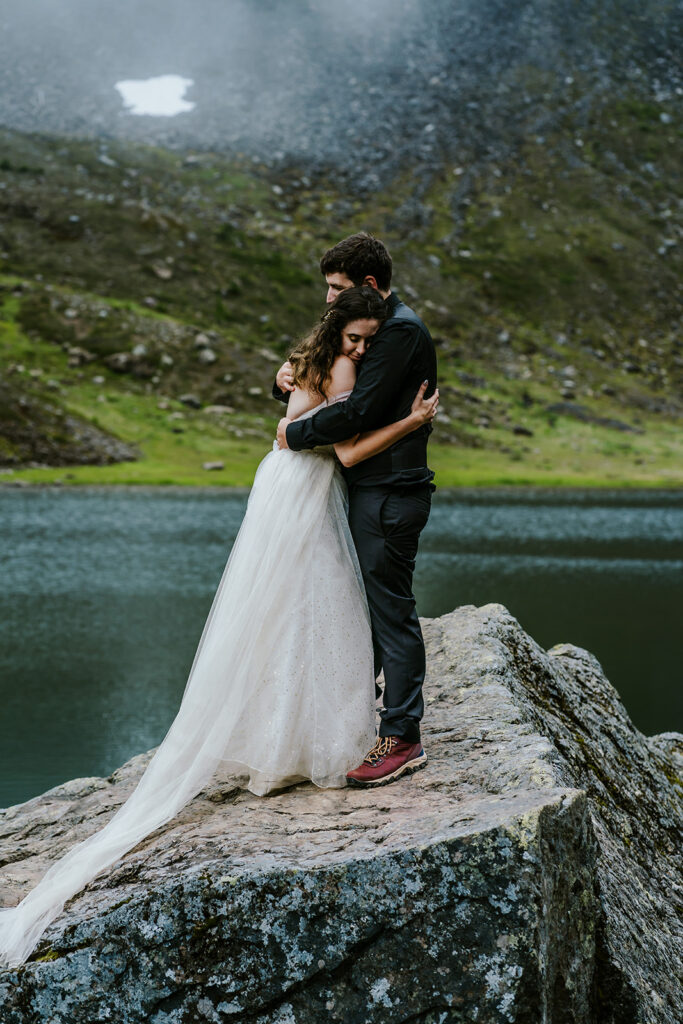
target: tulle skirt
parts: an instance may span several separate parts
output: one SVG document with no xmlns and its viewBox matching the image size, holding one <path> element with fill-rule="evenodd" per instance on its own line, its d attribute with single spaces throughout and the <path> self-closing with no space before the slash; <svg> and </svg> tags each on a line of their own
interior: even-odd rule
<svg viewBox="0 0 683 1024">
<path fill-rule="evenodd" d="M 321 787 L 345 786 L 345 773 L 361 760 L 375 741 L 373 660 L 369 614 L 360 570 L 347 522 L 345 483 L 330 453 L 279 451 L 275 445 L 259 465 L 243 521 L 217 590 L 199 642 L 177 716 L 132 793 L 104 827 L 69 850 L 15 908 L 0 910 L 0 965 L 17 966 L 25 961 L 48 924 L 62 911 L 65 901 L 159 826 L 167 822 L 207 784 L 216 769 L 241 777 L 241 784 L 258 795 L 307 779 Z"/>
</svg>

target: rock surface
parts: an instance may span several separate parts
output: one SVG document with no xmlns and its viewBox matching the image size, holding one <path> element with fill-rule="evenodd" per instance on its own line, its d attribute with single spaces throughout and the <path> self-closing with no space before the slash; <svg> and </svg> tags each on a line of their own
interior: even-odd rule
<svg viewBox="0 0 683 1024">
<path fill-rule="evenodd" d="M 217 778 L 169 824 L 158 830 L 70 901 L 42 938 L 31 963 L 0 974 L 0 1018 L 4 1024 L 78 1024 L 107 1019 L 121 1024 L 247 1021 L 256 1024 L 330 1022 L 545 1022 L 549 1024 L 673 1024 L 683 1018 L 680 838 L 683 735 L 644 736 L 636 730 L 593 655 L 567 643 L 543 652 L 502 605 L 463 606 L 438 620 L 423 620 L 428 656 L 424 741 L 430 760 L 426 770 L 382 789 L 321 791 L 305 784 L 262 799 L 243 791 L 234 778 Z M 76 779 L 0 814 L 3 905 L 12 905 L 39 879 L 51 860 L 108 819 L 133 788 L 152 752 L 131 759 L 109 778 Z"/>
</svg>

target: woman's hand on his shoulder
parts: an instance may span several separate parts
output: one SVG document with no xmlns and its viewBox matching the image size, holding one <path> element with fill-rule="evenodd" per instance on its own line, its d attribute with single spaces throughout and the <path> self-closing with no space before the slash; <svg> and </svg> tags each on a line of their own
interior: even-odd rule
<svg viewBox="0 0 683 1024">
<path fill-rule="evenodd" d="M 293 368 L 291 363 L 287 360 L 278 371 L 276 377 L 276 382 L 281 391 L 288 391 L 290 392 L 294 390 L 293 375 Z"/>
<path fill-rule="evenodd" d="M 424 394 L 429 384 L 428 379 L 422 383 L 412 404 L 410 415 L 414 422 L 416 428 L 433 420 L 438 407 L 439 397 L 439 392 L 437 388 L 433 395 L 428 399 L 424 399 Z"/>
</svg>

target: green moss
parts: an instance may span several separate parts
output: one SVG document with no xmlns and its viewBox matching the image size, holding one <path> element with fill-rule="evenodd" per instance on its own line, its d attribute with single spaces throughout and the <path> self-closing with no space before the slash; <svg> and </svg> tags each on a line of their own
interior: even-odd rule
<svg viewBox="0 0 683 1024">
<path fill-rule="evenodd" d="M 118 902 L 111 907 L 110 910 L 113 911 L 126 904 L 132 901 L 134 897 L 130 896 L 123 899 Z"/>
<path fill-rule="evenodd" d="M 52 961 L 60 958 L 61 954 L 51 948 L 48 952 L 39 957 L 35 958 L 34 962 L 38 963 Z"/>
</svg>

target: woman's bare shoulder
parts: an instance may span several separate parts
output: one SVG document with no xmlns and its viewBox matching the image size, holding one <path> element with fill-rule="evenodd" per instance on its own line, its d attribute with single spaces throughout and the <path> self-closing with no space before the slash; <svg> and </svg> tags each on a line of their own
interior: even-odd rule
<svg viewBox="0 0 683 1024">
<path fill-rule="evenodd" d="M 296 386 L 290 394 L 286 414 L 289 419 L 295 419 L 321 403 L 321 397 L 305 389 Z"/>
<path fill-rule="evenodd" d="M 333 395 L 346 390 L 352 390 L 355 384 L 357 372 L 356 365 L 352 359 L 345 355 L 341 354 L 336 357 L 331 369 L 329 383 L 327 389 L 328 396 Z"/>
</svg>

